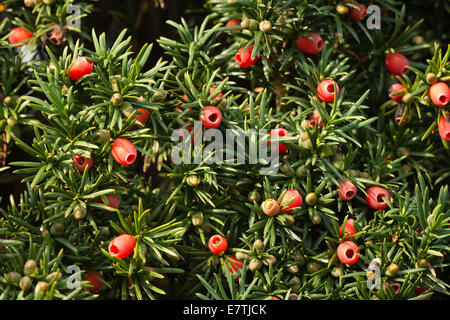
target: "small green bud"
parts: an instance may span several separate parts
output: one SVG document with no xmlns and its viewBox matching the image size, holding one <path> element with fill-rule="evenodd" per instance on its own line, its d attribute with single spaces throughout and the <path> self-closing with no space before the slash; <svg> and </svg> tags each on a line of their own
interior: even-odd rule
<svg viewBox="0 0 450 320">
<path fill-rule="evenodd" d="M 111 98 L 111 102 L 114 106 L 118 106 L 122 105 L 123 101 L 123 98 L 121 94 L 119 93 L 114 93 Z"/>
<path fill-rule="evenodd" d="M 50 229 L 51 234 L 55 236 L 60 236 L 64 234 L 65 227 L 63 223 L 61 222 L 57 222 L 53 224 Z"/>
<path fill-rule="evenodd" d="M 203 214 L 200 212 L 198 212 L 192 215 L 192 224 L 197 227 L 201 226 L 203 224 L 204 220 Z"/>
<path fill-rule="evenodd" d="M 31 259 L 27 261 L 24 266 L 23 271 L 25 275 L 29 275 L 34 273 L 37 267 L 36 261 Z"/>
<path fill-rule="evenodd" d="M 259 29 L 263 32 L 267 32 L 271 31 L 272 27 L 272 25 L 270 21 L 266 20 L 262 21 L 261 21 L 259 25 Z"/>
<path fill-rule="evenodd" d="M 188 176 L 186 180 L 188 185 L 192 187 L 197 187 L 200 182 L 200 180 L 197 175 L 191 175 L 189 176 Z"/>
<path fill-rule="evenodd" d="M 22 290 L 22 291 L 26 291 L 30 289 L 32 284 L 32 282 L 30 278 L 26 276 L 25 276 L 20 279 L 19 285 Z"/>
<path fill-rule="evenodd" d="M 305 198 L 305 202 L 309 205 L 312 206 L 316 204 L 317 202 L 317 197 L 315 193 L 314 192 L 310 192 L 312 193 L 307 194 Z"/>
<path fill-rule="evenodd" d="M 255 272 L 261 268 L 262 264 L 260 260 L 255 258 L 251 260 L 249 264 L 249 269 L 253 272 Z"/>
</svg>

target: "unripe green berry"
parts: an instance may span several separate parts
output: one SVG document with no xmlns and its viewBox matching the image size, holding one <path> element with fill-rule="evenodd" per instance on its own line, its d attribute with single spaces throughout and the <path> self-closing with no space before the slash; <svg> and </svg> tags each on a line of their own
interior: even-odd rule
<svg viewBox="0 0 450 320">
<path fill-rule="evenodd" d="M 202 225 L 204 221 L 204 218 L 202 213 L 200 212 L 196 212 L 192 217 L 192 224 L 197 227 Z"/>
<path fill-rule="evenodd" d="M 96 142 L 102 144 L 107 141 L 111 138 L 110 133 L 110 131 L 106 129 L 99 129 L 98 132 L 98 136 L 96 140 Z"/>
<path fill-rule="evenodd" d="M 409 93 L 407 93 L 403 96 L 402 101 L 403 103 L 408 104 L 412 101 L 413 96 Z"/>
<path fill-rule="evenodd" d="M 47 291 L 49 287 L 48 283 L 44 281 L 39 281 L 36 287 L 37 291 L 38 290 L 42 293 L 46 292 Z"/>
<path fill-rule="evenodd" d="M 266 20 L 262 21 L 261 21 L 259 25 L 259 29 L 263 32 L 267 32 L 271 31 L 272 27 L 272 25 L 270 21 Z"/>
<path fill-rule="evenodd" d="M 15 102 L 15 99 L 13 97 L 9 96 L 8 96 L 4 98 L 3 103 L 6 107 L 13 107 Z"/>
<path fill-rule="evenodd" d="M 9 282 L 14 283 L 18 283 L 20 281 L 21 277 L 21 275 L 17 272 L 9 272 L 8 274 L 7 272 L 6 278 Z"/>
<path fill-rule="evenodd" d="M 57 222 L 53 224 L 50 229 L 51 234 L 55 236 L 60 236 L 64 234 L 65 227 L 63 223 L 61 222 Z"/>
<path fill-rule="evenodd" d="M 371 179 L 371 175 L 367 172 L 362 172 L 361 175 L 362 178 L 367 179 Z"/>
<path fill-rule="evenodd" d="M 34 273 L 37 267 L 36 261 L 31 259 L 27 261 L 24 266 L 23 271 L 25 275 L 29 275 Z"/>
<path fill-rule="evenodd" d="M 299 268 L 298 266 L 294 264 L 295 265 L 291 265 L 288 267 L 288 271 L 293 274 L 297 273 L 299 272 Z"/>
<path fill-rule="evenodd" d="M 32 282 L 30 278 L 26 276 L 25 276 L 20 279 L 19 285 L 22 290 L 22 291 L 26 291 L 30 289 L 32 284 Z"/>
<path fill-rule="evenodd" d="M 308 170 L 306 166 L 305 165 L 301 165 L 301 166 L 297 168 L 296 173 L 298 177 L 305 177 L 307 174 Z"/>
<path fill-rule="evenodd" d="M 80 205 L 76 205 L 73 212 L 74 213 L 74 217 L 76 220 L 80 220 L 85 218 L 86 214 L 86 208 Z"/>
<path fill-rule="evenodd" d="M 261 268 L 262 264 L 260 260 L 255 258 L 251 260 L 249 264 L 249 269 L 253 272 L 255 272 Z"/>
<path fill-rule="evenodd" d="M 200 180 L 197 175 L 191 175 L 186 178 L 186 180 L 188 185 L 192 187 L 197 187 L 200 182 Z"/>
<path fill-rule="evenodd" d="M 263 263 L 266 265 L 274 265 L 277 261 L 276 257 L 275 256 L 268 254 L 270 255 L 268 255 L 263 258 Z"/>
<path fill-rule="evenodd" d="M 287 164 L 283 164 L 281 167 L 281 171 L 288 177 L 293 177 L 295 173 L 292 168 L 288 165 Z"/>
<path fill-rule="evenodd" d="M 48 282 L 50 282 L 53 281 L 56 277 L 56 281 L 60 281 L 62 278 L 62 273 L 58 272 L 54 272 L 52 273 L 48 275 L 47 274 L 46 281 Z"/>
<path fill-rule="evenodd" d="M 399 147 L 396 152 L 397 156 L 401 157 L 404 156 L 409 157 L 410 153 L 409 150 L 403 147 Z"/>
<path fill-rule="evenodd" d="M 262 251 L 264 248 L 264 244 L 262 240 L 259 239 L 257 240 L 253 243 L 253 247 L 258 253 L 262 252 Z"/>
<path fill-rule="evenodd" d="M 312 206 L 316 204 L 317 202 L 317 197 L 315 193 L 314 192 L 310 192 L 312 193 L 307 194 L 305 198 L 305 202 L 309 205 Z"/>
<path fill-rule="evenodd" d="M 310 125 L 310 121 L 305 119 L 301 121 L 301 127 L 303 130 L 307 129 Z"/>
<path fill-rule="evenodd" d="M 125 117 L 130 117 L 134 110 L 130 102 L 126 101 L 122 103 L 120 108 Z"/>
<path fill-rule="evenodd" d="M 322 219 L 320 214 L 316 212 L 313 212 L 309 214 L 310 219 L 313 224 L 317 225 L 321 223 Z"/>
<path fill-rule="evenodd" d="M 257 21 L 253 19 L 250 19 L 249 30 L 254 31 L 258 29 L 259 25 Z"/>
<path fill-rule="evenodd" d="M 292 257 L 291 256 L 292 260 L 296 261 L 300 267 L 304 265 L 306 261 L 303 255 L 298 253 L 295 253 Z"/>
<path fill-rule="evenodd" d="M 340 267 L 334 267 L 331 271 L 332 276 L 338 278 L 341 276 L 341 271 Z"/>
<path fill-rule="evenodd" d="M 122 105 L 123 101 L 123 98 L 121 94 L 119 93 L 114 93 L 111 98 L 111 101 L 114 106 L 118 106 Z"/>
<path fill-rule="evenodd" d="M 398 273 L 399 269 L 398 265 L 394 264 L 391 264 L 386 270 L 386 276 L 391 277 L 391 276 L 395 276 Z"/>
<path fill-rule="evenodd" d="M 250 19 L 244 19 L 242 20 L 240 26 L 241 24 L 242 29 L 249 29 L 250 25 Z"/>
<path fill-rule="evenodd" d="M 308 273 L 312 274 L 317 272 L 321 270 L 322 268 L 321 264 L 315 261 L 311 261 L 307 263 L 307 269 Z"/>
<path fill-rule="evenodd" d="M 299 277 L 295 276 L 290 280 L 291 286 L 292 291 L 296 291 L 300 289 L 301 281 Z"/>
<path fill-rule="evenodd" d="M 349 13 L 349 8 L 347 6 L 343 5 L 338 5 L 336 8 L 337 13 L 341 15 L 345 15 Z"/>
<path fill-rule="evenodd" d="M 419 268 L 426 268 L 427 266 L 427 261 L 426 259 L 422 259 L 420 260 L 416 263 L 416 267 Z"/>
<path fill-rule="evenodd" d="M 433 73 L 429 73 L 426 75 L 426 79 L 427 83 L 431 85 L 437 82 L 438 80 L 437 76 Z"/>
<path fill-rule="evenodd" d="M 295 223 L 295 218 L 291 215 L 286 215 L 285 218 L 285 224 L 283 224 L 287 227 L 290 227 L 294 225 Z"/>
<path fill-rule="evenodd" d="M 260 193 L 256 190 L 254 190 L 249 193 L 248 198 L 250 202 L 259 202 L 261 198 L 261 197 Z"/>
<path fill-rule="evenodd" d="M 7 120 L 7 124 L 12 127 L 17 125 L 17 120 L 15 118 L 11 117 L 10 116 Z"/>
<path fill-rule="evenodd" d="M 241 261 L 243 261 L 249 258 L 249 257 L 246 253 L 240 252 L 239 251 L 235 253 L 236 260 L 237 259 Z"/>
</svg>

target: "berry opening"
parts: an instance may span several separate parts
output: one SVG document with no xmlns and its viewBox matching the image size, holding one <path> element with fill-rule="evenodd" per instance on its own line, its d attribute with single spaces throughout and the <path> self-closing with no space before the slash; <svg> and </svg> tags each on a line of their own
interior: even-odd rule
<svg viewBox="0 0 450 320">
<path fill-rule="evenodd" d="M 401 73 L 403 74 L 408 72 L 408 68 L 405 66 L 404 68 L 403 66 Z"/>
<path fill-rule="evenodd" d="M 222 242 L 221 241 L 220 237 L 215 237 L 215 239 L 214 237 L 212 241 L 213 243 L 213 244 L 217 245 Z"/>
<path fill-rule="evenodd" d="M 445 135 L 445 140 L 450 141 L 450 132 L 447 132 Z"/>
<path fill-rule="evenodd" d="M 212 122 L 213 123 L 217 121 L 218 117 L 216 113 L 213 113 L 208 116 L 208 120 Z"/>
<path fill-rule="evenodd" d="M 448 102 L 448 100 L 446 96 L 444 95 L 440 95 L 439 97 L 439 101 L 443 104 L 447 104 Z"/>
<path fill-rule="evenodd" d="M 77 158 L 76 157 L 76 161 L 78 165 L 82 166 L 85 162 L 86 161 L 85 157 L 81 156 Z"/>
<path fill-rule="evenodd" d="M 136 155 L 134 154 L 128 154 L 126 157 L 126 159 L 127 163 L 131 164 L 136 159 Z"/>
<path fill-rule="evenodd" d="M 345 252 L 346 257 L 350 259 L 354 257 L 354 253 L 355 254 L 353 250 L 349 249 Z"/>
<path fill-rule="evenodd" d="M 384 201 L 384 199 L 382 197 L 386 196 L 383 194 L 378 194 L 376 198 L 378 202 L 383 203 Z"/>
<path fill-rule="evenodd" d="M 118 255 L 119 251 L 117 247 L 115 245 L 111 245 L 110 247 L 110 251 L 109 249 L 111 255 Z"/>
<path fill-rule="evenodd" d="M 345 195 L 346 195 L 347 198 L 350 198 L 354 196 L 354 192 L 352 191 L 347 191 Z"/>
<path fill-rule="evenodd" d="M 269 200 L 265 202 L 264 205 L 265 209 L 271 210 L 270 209 L 274 206 L 274 202 Z"/>
<path fill-rule="evenodd" d="M 333 83 L 330 83 L 327 87 L 328 92 L 333 93 L 334 93 L 334 87 Z"/>
<path fill-rule="evenodd" d="M 320 39 L 317 43 L 317 49 L 320 50 L 322 49 L 323 45 L 323 41 L 321 40 Z"/>
</svg>

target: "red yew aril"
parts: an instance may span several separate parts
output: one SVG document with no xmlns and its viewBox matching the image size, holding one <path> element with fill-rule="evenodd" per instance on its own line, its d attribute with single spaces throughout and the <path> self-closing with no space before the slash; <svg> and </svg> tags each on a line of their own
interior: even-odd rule
<svg viewBox="0 0 450 320">
<path fill-rule="evenodd" d="M 354 227 L 354 220 L 352 219 L 347 219 L 344 227 L 344 225 L 341 225 L 339 229 L 339 233 L 342 234 L 344 234 L 345 238 L 345 239 L 352 238 L 351 236 L 353 236 L 356 232 L 356 231 Z M 342 233 L 343 226 L 344 228 L 344 230 Z M 349 235 L 350 237 L 346 236 Z"/>
<path fill-rule="evenodd" d="M 316 34 L 317 33 L 312 33 L 311 35 L 313 39 L 309 39 L 308 37 L 304 36 L 299 36 L 296 41 L 296 44 L 299 50 L 308 54 L 312 55 L 320 53 L 323 47 L 324 43 L 320 35 Z"/>
<path fill-rule="evenodd" d="M 93 71 L 93 62 L 87 60 L 87 57 L 80 57 L 75 60 L 70 69 L 70 77 L 73 81 L 77 81 L 78 80 L 82 77 L 89 74 Z"/>
<path fill-rule="evenodd" d="M 439 134 L 443 140 L 450 141 L 450 116 L 448 112 L 447 112 L 445 117 L 442 115 L 440 118 L 439 124 L 438 127 Z"/>
<path fill-rule="evenodd" d="M 208 245 L 209 248 L 212 253 L 217 255 L 223 252 L 227 249 L 228 244 L 226 239 L 223 236 L 219 235 L 215 235 L 210 238 Z"/>
<path fill-rule="evenodd" d="M 256 63 L 259 59 L 259 56 L 257 56 L 252 59 L 251 56 L 253 51 L 252 49 L 253 45 L 251 45 L 246 51 L 242 52 L 244 48 L 245 47 L 241 47 L 238 51 L 235 56 L 235 60 L 238 65 L 243 68 L 247 68 L 251 66 Z"/>
<path fill-rule="evenodd" d="M 230 19 L 226 24 L 225 27 L 231 27 L 240 26 L 241 22 L 241 20 L 234 18 Z"/>
<path fill-rule="evenodd" d="M 377 186 L 373 186 L 367 190 L 366 202 L 372 209 L 377 210 L 381 210 L 385 209 L 389 206 L 388 205 L 386 201 L 382 199 L 382 197 L 386 197 L 389 201 L 391 200 L 391 196 L 387 190 L 381 187 Z"/>
<path fill-rule="evenodd" d="M 279 138 L 285 136 L 289 133 L 286 129 L 282 128 L 275 128 L 277 129 L 272 129 L 270 133 L 270 137 Z M 287 146 L 281 143 L 279 143 L 278 146 L 278 154 L 281 154 L 286 152 L 288 148 Z M 269 140 L 267 143 L 268 147 L 272 142 Z"/>
<path fill-rule="evenodd" d="M 361 20 L 365 17 L 367 12 L 366 7 L 365 5 L 355 2 L 352 3 L 358 7 L 359 8 L 352 8 L 349 14 L 349 17 L 353 20 Z"/>
<path fill-rule="evenodd" d="M 431 99 L 435 105 L 441 107 L 445 106 L 449 103 L 450 99 L 450 89 L 446 83 L 442 82 L 437 82 L 431 86 L 429 90 L 429 94 Z"/>
<path fill-rule="evenodd" d="M 85 172 L 84 171 L 87 166 L 89 171 L 93 165 L 93 159 L 91 158 L 87 158 L 79 155 L 75 155 L 73 158 L 73 162 L 77 170 L 81 172 Z"/>
<path fill-rule="evenodd" d="M 91 292 L 97 292 L 105 285 L 104 283 L 104 279 L 101 274 L 94 270 L 88 270 L 85 276 L 85 280 L 89 282 L 91 286 L 90 289 Z"/>
<path fill-rule="evenodd" d="M 281 212 L 286 213 L 291 213 L 292 211 L 291 209 L 299 207 L 303 204 L 303 200 L 302 197 L 297 190 L 295 190 L 291 189 L 286 191 L 280 203 L 280 207 L 284 207 L 282 206 L 286 204 L 292 199 L 294 199 L 288 206 L 281 210 Z"/>
<path fill-rule="evenodd" d="M 213 102 L 218 99 L 221 99 L 223 96 L 224 95 L 220 92 L 215 98 L 210 101 Z M 210 95 L 212 95 L 215 91 L 218 88 L 212 87 L 209 88 Z"/>
<path fill-rule="evenodd" d="M 136 245 L 136 241 L 134 237 L 131 235 L 127 234 L 123 234 L 118 236 L 111 240 L 109 244 L 108 248 L 110 255 L 111 255 L 120 259 L 123 259 L 127 257 L 132 254 Z"/>
<path fill-rule="evenodd" d="M 108 203 L 107 205 L 112 208 L 116 209 L 119 207 L 120 201 L 120 195 L 116 194 L 107 194 L 106 196 Z M 100 197 L 97 199 L 97 203 L 105 204 L 103 201 L 101 197 Z"/>
<path fill-rule="evenodd" d="M 357 189 L 355 185 L 348 179 L 345 179 L 339 186 L 339 195 L 342 200 L 347 201 L 351 200 L 356 194 L 357 193 Z"/>
<path fill-rule="evenodd" d="M 233 261 L 229 261 L 227 258 L 224 262 L 228 268 L 228 269 L 232 275 L 233 274 L 237 271 L 243 267 L 244 262 L 239 260 L 233 255 L 226 256 Z M 239 277 L 238 277 L 234 279 L 235 283 L 239 281 Z"/>
<path fill-rule="evenodd" d="M 429 290 L 429 288 L 424 286 L 420 286 L 422 287 L 417 287 L 414 289 L 414 293 L 416 297 L 421 295 L 425 293 L 425 292 Z M 426 300 L 430 300 L 431 298 L 431 296 L 430 296 L 426 298 L 424 299 Z"/>
<path fill-rule="evenodd" d="M 337 249 L 337 255 L 340 261 L 345 264 L 350 265 L 351 265 L 357 262 L 359 258 L 358 253 L 359 255 L 359 252 L 355 243 L 351 241 L 346 241 L 339 244 L 339 245 Z"/>
<path fill-rule="evenodd" d="M 317 88 L 317 92 L 319 99 L 326 102 L 330 102 L 334 101 L 335 97 L 334 84 L 336 87 L 336 94 L 339 95 L 339 89 L 338 85 L 334 80 L 330 79 L 326 79 L 322 81 L 321 81 L 318 86 Z"/>
<path fill-rule="evenodd" d="M 401 76 L 403 74 L 408 72 L 410 70 L 406 67 L 410 65 L 409 61 L 405 56 L 400 53 L 391 53 L 386 56 L 385 62 L 388 69 L 393 75 Z"/>
<path fill-rule="evenodd" d="M 9 42 L 12 44 L 14 44 L 22 42 L 31 38 L 35 36 L 34 35 L 25 29 L 20 27 L 18 27 L 12 29 L 10 34 L 9 37 Z M 23 44 L 16 47 L 22 47 L 25 43 Z"/>
<path fill-rule="evenodd" d="M 120 164 L 125 165 L 130 165 L 136 160 L 137 154 L 136 148 L 134 146 L 130 141 L 124 138 L 118 138 L 113 142 L 112 146 L 112 150 L 111 152 L 115 160 Z"/>
<path fill-rule="evenodd" d="M 181 106 L 182 108 L 187 109 L 187 107 L 185 106 L 183 101 L 182 100 L 178 100 L 178 102 Z M 187 95 L 183 95 L 182 98 L 184 101 L 188 101 Z M 176 110 L 176 111 L 180 113 L 184 111 L 185 110 L 182 110 L 177 107 Z M 189 109 L 189 111 L 192 111 L 192 109 Z"/>
<path fill-rule="evenodd" d="M 203 126 L 207 128 L 215 128 L 219 126 L 222 120 L 222 114 L 220 110 L 216 107 L 212 106 L 208 106 L 204 108 L 203 109 L 203 110 L 199 117 L 201 122 Z"/>
<path fill-rule="evenodd" d="M 317 123 L 318 127 L 318 129 L 322 129 L 323 127 L 323 122 L 321 120 L 320 115 L 317 109 L 315 109 L 309 119 L 310 119 L 309 124 L 313 126 Z"/>
<path fill-rule="evenodd" d="M 396 95 L 393 95 L 393 94 L 405 89 L 405 88 L 402 84 L 396 83 L 389 88 L 388 93 L 389 97 L 393 100 L 397 101 L 398 102 L 402 101 L 402 99 L 404 95 L 404 93 Z"/>
<path fill-rule="evenodd" d="M 137 113 L 135 113 L 135 116 L 136 120 L 143 124 L 144 124 L 148 121 L 150 116 L 150 112 L 148 109 L 140 108 L 139 108 Z"/>
</svg>

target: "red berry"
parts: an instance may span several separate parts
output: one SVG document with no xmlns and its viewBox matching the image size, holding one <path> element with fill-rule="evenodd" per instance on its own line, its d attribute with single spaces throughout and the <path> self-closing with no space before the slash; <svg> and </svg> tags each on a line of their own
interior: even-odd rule
<svg viewBox="0 0 450 320">
<path fill-rule="evenodd" d="M 427 291 L 428 291 L 429 288 L 425 287 L 426 286 L 422 286 L 420 287 L 416 287 L 414 291 L 415 296 L 417 296 L 421 295 Z M 424 300 L 428 300 L 431 299 L 431 295 L 430 297 L 428 297 Z"/>
<path fill-rule="evenodd" d="M 320 115 L 317 109 L 315 109 L 310 117 L 310 122 L 309 120 L 310 125 L 314 126 L 317 122 L 318 126 L 318 129 L 322 129 L 323 127 L 323 122 L 321 120 Z"/>
<path fill-rule="evenodd" d="M 9 38 L 9 42 L 12 44 L 20 43 L 21 42 L 31 38 L 35 36 L 34 35 L 25 29 L 20 27 L 19 27 L 12 29 Z M 18 46 L 16 47 L 21 47 L 25 44 Z"/>
<path fill-rule="evenodd" d="M 342 200 L 347 201 L 351 200 L 356 194 L 357 193 L 357 189 L 355 185 L 348 179 L 345 179 L 339 186 L 339 195 Z"/>
<path fill-rule="evenodd" d="M 112 208 L 116 209 L 119 207 L 120 201 L 120 195 L 116 194 L 107 194 L 106 197 L 108 201 L 108 203 L 107 205 Z M 98 203 L 105 204 L 100 196 L 97 200 Z"/>
<path fill-rule="evenodd" d="M 353 236 L 356 232 L 355 228 L 354 227 L 354 220 L 352 219 L 347 219 L 346 221 L 345 228 L 344 225 L 341 225 L 339 229 L 339 233 L 342 234 L 342 229 L 344 226 L 344 235 L 348 234 L 350 237 L 346 236 L 345 238 L 352 238 L 351 236 Z"/>
<path fill-rule="evenodd" d="M 75 155 L 73 158 L 73 162 L 75 166 L 80 172 L 84 172 L 84 171 L 87 165 L 88 169 L 89 170 L 93 165 L 93 159 L 91 158 L 87 158 L 79 155 Z"/>
<path fill-rule="evenodd" d="M 358 254 L 359 252 L 355 243 L 351 241 L 346 241 L 338 245 L 337 251 L 337 255 L 340 261 L 345 264 L 350 265 L 351 265 L 357 262 L 359 258 Z"/>
<path fill-rule="evenodd" d="M 269 216 L 273 216 L 277 215 L 280 211 L 280 207 L 278 203 L 278 202 L 273 199 L 266 199 L 262 204 L 262 209 L 264 213 L 265 214 Z"/>
<path fill-rule="evenodd" d="M 355 2 L 351 2 L 359 8 L 352 8 L 349 14 L 349 17 L 354 20 L 361 20 L 365 17 L 367 12 L 366 7 L 365 5 Z"/>
<path fill-rule="evenodd" d="M 400 292 L 401 286 L 399 283 L 393 282 L 389 282 L 389 284 L 394 291 L 396 295 L 397 294 Z"/>
<path fill-rule="evenodd" d="M 277 129 L 272 129 L 270 133 L 270 137 L 274 137 L 277 138 L 285 136 L 289 133 L 286 129 L 282 128 L 275 128 Z M 287 152 L 288 147 L 285 145 L 281 143 L 279 143 L 278 146 L 278 154 L 281 154 Z M 272 142 L 269 140 L 267 143 L 268 147 Z"/>
<path fill-rule="evenodd" d="M 210 101 L 213 102 L 214 102 L 214 101 L 223 97 L 223 94 L 221 93 L 219 93 L 215 98 Z M 215 91 L 218 88 L 212 87 L 209 88 L 210 95 L 212 95 Z"/>
<path fill-rule="evenodd" d="M 136 149 L 132 143 L 128 140 L 124 138 L 118 138 L 113 142 L 112 146 L 112 150 L 111 152 L 115 160 L 120 164 L 124 165 L 128 165 L 132 164 L 135 160 L 137 156 L 137 152 Z"/>
<path fill-rule="evenodd" d="M 104 279 L 101 275 L 101 274 L 94 270 L 88 270 L 85 276 L 85 280 L 89 282 L 91 286 L 90 291 L 93 292 L 97 292 L 101 289 L 100 288 L 104 286 Z"/>
<path fill-rule="evenodd" d="M 447 111 L 445 118 L 443 115 L 440 118 L 440 119 L 438 127 L 439 131 L 439 136 L 440 134 L 441 138 L 447 141 L 450 141 L 450 117 Z"/>
<path fill-rule="evenodd" d="M 231 27 L 240 26 L 241 22 L 241 20 L 234 18 L 230 19 L 226 24 L 225 27 Z"/>
<path fill-rule="evenodd" d="M 93 62 L 87 60 L 87 57 L 78 57 L 72 65 L 70 69 L 70 78 L 75 81 L 76 81 L 82 77 L 89 74 L 93 71 Z"/>
<path fill-rule="evenodd" d="M 388 93 L 389 97 L 393 100 L 397 101 L 398 102 L 402 101 L 402 99 L 404 95 L 404 93 L 397 95 L 391 95 L 393 94 L 400 91 L 405 89 L 405 88 L 402 84 L 396 83 L 389 88 Z"/>
<path fill-rule="evenodd" d="M 281 208 L 283 205 L 288 203 L 291 199 L 294 199 L 287 207 L 281 210 L 281 212 L 286 213 L 291 213 L 293 208 L 299 207 L 303 204 L 303 200 L 301 195 L 299 194 L 297 190 L 295 190 L 291 189 L 286 191 L 282 200 L 280 204 Z"/>
<path fill-rule="evenodd" d="M 140 108 L 138 109 L 139 115 L 137 112 L 135 115 L 136 120 L 143 124 L 145 124 L 149 119 L 150 115 L 150 111 L 148 109 Z"/>
<path fill-rule="evenodd" d="M 330 102 L 334 101 L 335 98 L 334 85 L 336 86 L 336 92 L 338 96 L 339 94 L 339 89 L 338 85 L 334 80 L 330 79 L 326 79 L 322 81 L 318 85 L 317 89 L 317 93 L 319 97 L 319 99 L 326 102 Z"/>
<path fill-rule="evenodd" d="M 405 56 L 400 53 L 391 53 L 386 56 L 385 62 L 388 69 L 393 75 L 401 76 L 403 74 L 408 72 L 410 70 L 406 67 L 410 65 L 409 61 Z"/>
<path fill-rule="evenodd" d="M 429 90 L 429 94 L 431 99 L 435 105 L 440 107 L 445 106 L 449 103 L 450 99 L 450 89 L 446 83 L 442 82 L 437 82 L 431 86 Z"/>
<path fill-rule="evenodd" d="M 313 33 L 311 35 L 313 39 L 309 39 L 308 37 L 303 36 L 299 36 L 296 41 L 296 44 L 299 50 L 308 54 L 312 55 L 320 53 L 323 47 L 324 43 L 320 35 Z"/>
<path fill-rule="evenodd" d="M 204 108 L 203 109 L 203 110 L 199 117 L 201 121 L 203 126 L 207 128 L 215 128 L 219 126 L 222 120 L 222 114 L 220 110 L 216 107 L 212 106 L 208 106 Z"/>
<path fill-rule="evenodd" d="M 367 190 L 366 202 L 372 209 L 377 210 L 381 210 L 385 209 L 389 206 L 388 205 L 386 201 L 382 199 L 382 197 L 386 197 L 390 202 L 391 198 L 391 197 L 388 191 L 385 189 L 381 187 L 377 186 L 373 186 Z"/>
<path fill-rule="evenodd" d="M 228 269 L 230 272 L 232 274 L 242 268 L 244 263 L 236 258 L 234 255 L 230 255 L 226 257 L 234 261 L 231 261 L 225 260 L 225 264 L 227 265 Z M 239 281 L 239 277 L 238 277 L 233 281 L 237 282 Z"/>
<path fill-rule="evenodd" d="M 109 244 L 108 248 L 110 255 L 111 255 L 120 259 L 126 258 L 127 257 L 131 254 L 132 254 L 136 245 L 136 241 L 134 237 L 131 235 L 127 234 L 123 234 L 118 236 L 111 240 Z"/>
<path fill-rule="evenodd" d="M 256 58 L 251 59 L 253 45 L 251 45 L 246 51 L 242 53 L 243 47 L 240 48 L 235 56 L 235 60 L 238 65 L 243 68 L 246 68 L 251 66 L 256 63 L 259 59 L 259 56 L 254 57 Z"/>
<path fill-rule="evenodd" d="M 182 106 L 181 107 L 185 109 L 188 107 L 185 106 L 183 101 L 179 100 L 178 99 L 178 103 Z M 182 98 L 184 101 L 188 101 L 188 99 L 186 95 L 183 95 Z M 178 108 L 176 108 L 176 111 L 180 113 L 182 112 L 182 110 Z M 189 111 L 192 111 L 192 109 L 189 109 Z"/>
<path fill-rule="evenodd" d="M 209 248 L 212 253 L 217 255 L 225 251 L 226 250 L 228 245 L 226 240 L 223 236 L 219 235 L 215 235 L 211 237 L 208 244 Z"/>
</svg>

